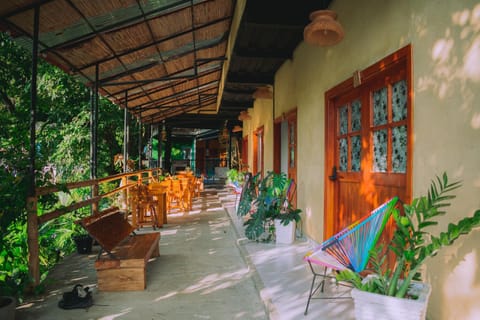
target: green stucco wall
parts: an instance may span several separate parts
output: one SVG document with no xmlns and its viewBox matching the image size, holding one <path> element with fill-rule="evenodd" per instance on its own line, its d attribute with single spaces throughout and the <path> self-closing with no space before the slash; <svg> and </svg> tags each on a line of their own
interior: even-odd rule
<svg viewBox="0 0 480 320">
<path fill-rule="evenodd" d="M 307 237 L 317 242 L 323 241 L 324 198 L 324 95 L 325 91 L 350 77 L 355 70 L 362 70 L 408 44 L 413 46 L 413 130 L 414 134 L 413 155 L 413 183 L 412 188 L 414 197 L 424 193 L 432 178 L 446 171 L 452 180 L 461 180 L 464 186 L 457 192 L 458 196 L 437 230 L 444 229 L 449 222 L 457 221 L 480 207 L 480 1 L 432 1 L 412 0 L 408 1 L 374 0 L 368 1 L 336 0 L 330 8 L 338 13 L 338 18 L 345 30 L 345 38 L 340 44 L 328 48 L 315 47 L 302 43 L 297 47 L 292 60 L 287 61 L 276 74 L 274 89 L 275 117 L 296 107 L 298 111 L 298 148 L 297 195 L 298 207 L 303 210 L 303 231 Z M 431 260 L 427 265 L 425 279 L 434 286 L 427 314 L 430 319 L 480 319 L 480 251 L 480 231 L 475 231 Z M 261 124 L 265 125 L 265 150 L 273 150 L 272 108 L 256 101 L 250 127 L 246 126 L 244 134 Z M 265 157 L 266 168 L 273 166 L 271 157 L 267 151 Z"/>
</svg>

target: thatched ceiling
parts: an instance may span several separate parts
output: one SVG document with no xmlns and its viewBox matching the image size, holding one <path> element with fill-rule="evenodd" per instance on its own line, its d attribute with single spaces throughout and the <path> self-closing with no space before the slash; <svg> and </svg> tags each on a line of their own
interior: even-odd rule
<svg viewBox="0 0 480 320">
<path fill-rule="evenodd" d="M 302 39 L 303 29 L 309 21 L 308 16 L 311 11 L 328 7 L 331 0 L 325 1 L 300 0 L 294 1 L 248 0 L 232 55 L 227 58 L 227 47 L 236 3 L 232 0 L 104 0 L 100 1 L 80 0 L 5 0 L 0 2 L 0 30 L 7 31 L 20 43 L 30 50 L 32 45 L 34 6 L 40 6 L 39 39 L 39 53 L 42 58 L 58 66 L 89 86 L 93 86 L 98 71 L 99 93 L 121 106 L 125 107 L 144 123 L 156 123 L 166 120 L 171 126 L 195 128 L 220 128 L 227 119 L 230 126 L 241 124 L 237 119 L 239 112 L 253 106 L 252 94 L 259 86 L 272 85 L 274 73 L 285 60 L 291 57 L 294 49 Z M 228 74 L 221 77 L 226 59 L 230 59 Z M 225 77 L 224 90 L 221 82 Z"/>
</svg>

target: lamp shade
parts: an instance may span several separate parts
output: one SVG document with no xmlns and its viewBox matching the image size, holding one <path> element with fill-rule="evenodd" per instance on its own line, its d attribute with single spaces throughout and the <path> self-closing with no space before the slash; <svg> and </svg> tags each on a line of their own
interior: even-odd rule
<svg viewBox="0 0 480 320">
<path fill-rule="evenodd" d="M 304 40 L 308 43 L 313 45 L 322 46 L 329 46 L 334 45 L 338 43 L 343 39 L 344 35 L 344 31 L 341 25 L 336 19 L 337 15 L 334 11 L 328 10 L 318 10 L 311 13 L 310 16 L 311 23 L 306 26 L 304 30 Z"/>
<path fill-rule="evenodd" d="M 259 87 L 253 94 L 253 98 L 258 99 L 272 99 L 273 97 L 272 91 L 267 87 Z"/>
<path fill-rule="evenodd" d="M 238 117 L 239 120 L 242 121 L 247 120 L 251 120 L 251 116 L 249 115 L 248 111 L 241 111 Z"/>
</svg>

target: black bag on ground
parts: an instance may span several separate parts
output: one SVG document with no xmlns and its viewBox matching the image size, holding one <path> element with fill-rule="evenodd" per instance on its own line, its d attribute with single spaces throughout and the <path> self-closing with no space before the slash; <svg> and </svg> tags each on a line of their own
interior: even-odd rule
<svg viewBox="0 0 480 320">
<path fill-rule="evenodd" d="M 70 292 L 64 292 L 62 299 L 58 302 L 58 306 L 63 309 L 87 308 L 93 305 L 93 301 L 92 297 L 91 292 L 88 287 L 84 287 L 80 284 L 76 284 Z"/>
</svg>

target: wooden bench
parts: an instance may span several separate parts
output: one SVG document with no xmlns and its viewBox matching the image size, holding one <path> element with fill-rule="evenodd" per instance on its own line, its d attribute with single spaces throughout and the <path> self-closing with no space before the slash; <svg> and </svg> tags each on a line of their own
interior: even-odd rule
<svg viewBox="0 0 480 320">
<path fill-rule="evenodd" d="M 97 257 L 95 264 L 95 268 L 97 273 L 98 287 L 99 291 L 119 291 L 142 290 L 146 289 L 146 265 L 150 258 L 159 256 L 159 247 L 160 233 L 156 232 L 141 234 L 134 234 L 134 228 L 117 208 L 112 208 L 95 215 L 84 218 L 78 221 L 81 226 L 95 239 L 102 248 Z"/>
</svg>

